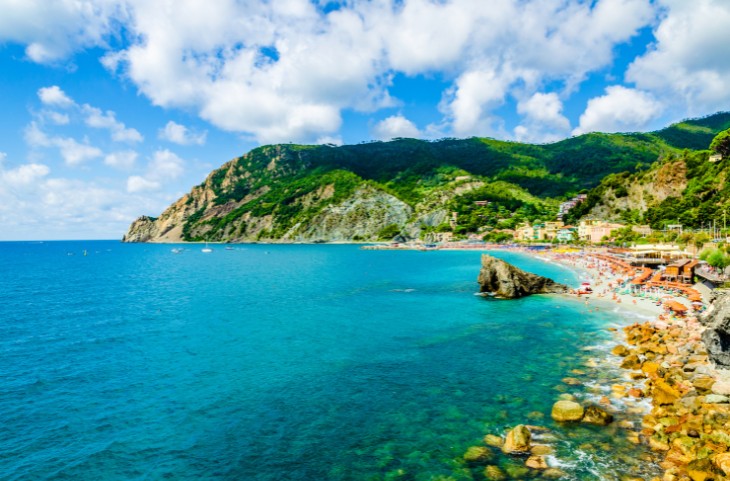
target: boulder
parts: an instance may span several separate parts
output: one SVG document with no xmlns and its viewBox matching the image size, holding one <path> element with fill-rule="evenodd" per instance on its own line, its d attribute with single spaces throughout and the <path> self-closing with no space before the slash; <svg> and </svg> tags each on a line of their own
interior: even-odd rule
<svg viewBox="0 0 730 481">
<path fill-rule="evenodd" d="M 716 394 L 726 395 L 730 395 L 730 381 L 726 380 L 717 380 L 712 386 L 712 392 Z"/>
<path fill-rule="evenodd" d="M 669 385 L 664 381 L 660 379 L 656 383 L 652 392 L 653 402 L 657 405 L 668 405 L 673 403 L 681 397 L 681 393 Z"/>
<path fill-rule="evenodd" d="M 623 369 L 627 369 L 632 370 L 641 368 L 642 362 L 637 354 L 631 354 L 626 356 L 622 362 L 620 366 Z"/>
<path fill-rule="evenodd" d="M 525 461 L 525 465 L 530 468 L 533 469 L 543 470 L 549 467 L 544 457 L 539 455 L 532 455 Z"/>
<path fill-rule="evenodd" d="M 707 394 L 704 399 L 704 403 L 711 404 L 717 404 L 730 403 L 730 399 L 726 396 L 717 394 Z"/>
<path fill-rule="evenodd" d="M 730 452 L 727 452 L 715 455 L 712 460 L 715 466 L 723 472 L 726 476 L 730 476 Z"/>
<path fill-rule="evenodd" d="M 612 349 L 611 353 L 617 356 L 624 357 L 628 355 L 629 355 L 629 350 L 626 346 L 619 344 Z"/>
<path fill-rule="evenodd" d="M 487 445 L 499 448 L 501 448 L 504 442 L 503 438 L 492 434 L 488 434 L 484 437 L 484 441 Z"/>
<path fill-rule="evenodd" d="M 493 294 L 495 297 L 509 299 L 519 298 L 533 294 L 550 293 L 567 293 L 569 290 L 567 286 L 557 283 L 551 279 L 526 272 L 500 259 L 484 254 L 482 258 L 482 267 L 478 277 L 478 282 L 480 286 L 480 292 Z"/>
<path fill-rule="evenodd" d="M 519 425 L 508 432 L 501 450 L 506 454 L 522 452 L 527 452 L 530 450 L 531 434 L 529 429 L 523 425 Z"/>
<path fill-rule="evenodd" d="M 589 406 L 585 409 L 585 413 L 582 419 L 582 422 L 592 424 L 598 425 L 605 426 L 613 422 L 613 415 L 604 410 L 599 407 L 595 406 Z"/>
<path fill-rule="evenodd" d="M 579 403 L 572 401 L 562 400 L 554 403 L 551 413 L 553 419 L 560 422 L 573 422 L 580 421 L 583 417 L 585 412 L 583 407 Z"/>
</svg>

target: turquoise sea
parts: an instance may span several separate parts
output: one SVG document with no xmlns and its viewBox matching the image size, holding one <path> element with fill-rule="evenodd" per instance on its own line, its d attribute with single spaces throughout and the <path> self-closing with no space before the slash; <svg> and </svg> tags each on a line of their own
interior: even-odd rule
<svg viewBox="0 0 730 481">
<path fill-rule="evenodd" d="M 467 466 L 460 460 L 467 447 L 480 444 L 482 437 L 522 422 L 551 428 L 545 437 L 557 450 L 552 462 L 565 471 L 564 479 L 612 479 L 651 468 L 625 459 L 638 459 L 643 451 L 623 442 L 618 428 L 559 427 L 549 419 L 550 407 L 562 391 L 588 396 L 583 387 L 568 387 L 560 380 L 611 345 L 607 326 L 620 324 L 614 312 L 590 312 L 582 302 L 554 296 L 537 296 L 513 302 L 476 297 L 480 252 L 365 251 L 356 246 L 302 245 L 240 245 L 231 250 L 216 245 L 208 255 L 197 246 L 146 245 L 97 242 L 0 243 L 0 480 L 451 480 L 483 479 L 483 466 Z M 574 285 L 580 282 L 573 271 L 519 254 L 500 252 L 495 254 L 531 271 Z M 492 463 L 512 469 L 523 462 L 496 454 Z M 172 247 L 185 247 L 179 255 L 171 252 Z M 531 471 L 519 479 L 539 476 Z"/>
</svg>

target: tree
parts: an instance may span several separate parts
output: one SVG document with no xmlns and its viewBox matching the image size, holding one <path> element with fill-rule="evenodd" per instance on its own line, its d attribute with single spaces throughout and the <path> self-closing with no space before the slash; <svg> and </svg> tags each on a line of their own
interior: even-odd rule
<svg viewBox="0 0 730 481">
<path fill-rule="evenodd" d="M 730 256 L 725 255 L 720 249 L 716 249 L 707 254 L 706 260 L 709 264 L 716 268 L 723 269 L 729 265 L 730 265 Z"/>
<path fill-rule="evenodd" d="M 724 157 L 730 156 L 730 128 L 716 135 L 712 141 L 710 145 L 710 150 L 722 155 Z"/>
</svg>

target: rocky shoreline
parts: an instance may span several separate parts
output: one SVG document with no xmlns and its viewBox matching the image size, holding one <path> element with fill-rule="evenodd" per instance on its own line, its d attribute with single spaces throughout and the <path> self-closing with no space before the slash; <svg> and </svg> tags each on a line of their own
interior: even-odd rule
<svg viewBox="0 0 730 481">
<path fill-rule="evenodd" d="M 624 481 L 730 481 L 730 371 L 715 368 L 718 353 L 708 354 L 707 339 L 714 340 L 713 348 L 723 354 L 727 334 L 725 314 L 730 311 L 730 295 L 716 301 L 703 318 L 670 316 L 626 300 L 620 308 L 639 313 L 655 312 L 653 320 L 633 323 L 621 329 L 610 328 L 619 339 L 604 362 L 621 369 L 624 374 L 608 385 L 606 379 L 585 380 L 586 375 L 600 376 L 600 371 L 589 374 L 590 368 L 606 369 L 594 359 L 589 359 L 584 367 L 572 371 L 577 375 L 563 380 L 570 387 L 582 386 L 593 397 L 588 399 L 565 393 L 560 395 L 552 410 L 553 428 L 525 423 L 501 433 L 486 434 L 482 445 L 470 447 L 462 461 L 473 469 L 478 466 L 481 479 L 497 481 L 509 479 L 576 479 L 560 468 L 560 460 L 556 460 L 555 445 L 558 436 L 571 436 L 571 425 L 602 425 L 614 446 L 627 442 L 645 450 L 640 459 L 632 460 L 617 447 L 606 449 L 607 455 L 627 464 L 623 475 L 600 478 Z M 554 260 L 588 272 L 595 284 L 610 286 L 612 278 L 600 269 L 587 269 L 563 258 Z M 614 296 L 611 300 L 604 298 L 590 305 L 605 308 L 622 300 Z"/>
<path fill-rule="evenodd" d="M 660 465 L 664 471 L 662 481 L 687 480 L 699 481 L 714 480 L 726 480 L 730 474 L 730 391 L 730 382 L 725 374 L 715 369 L 710 363 L 707 350 L 700 337 L 704 328 L 696 318 L 678 319 L 637 324 L 625 328 L 627 347 L 619 344 L 613 352 L 623 357 L 622 367 L 631 371 L 632 378 L 643 383 L 633 388 L 628 394 L 652 399 L 652 410 L 643 419 L 641 431 L 635 433 L 640 440 L 648 443 L 652 450 L 662 454 Z"/>
</svg>

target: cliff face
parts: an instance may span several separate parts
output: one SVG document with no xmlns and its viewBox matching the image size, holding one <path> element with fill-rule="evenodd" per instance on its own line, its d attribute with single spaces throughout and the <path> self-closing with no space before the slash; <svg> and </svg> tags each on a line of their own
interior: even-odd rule
<svg viewBox="0 0 730 481">
<path fill-rule="evenodd" d="M 513 299 L 533 294 L 552 293 L 565 293 L 570 290 L 567 286 L 557 283 L 551 279 L 526 272 L 500 259 L 484 254 L 482 258 L 482 267 L 478 279 L 480 286 L 480 292 L 491 293 L 500 298 Z"/>
<path fill-rule="evenodd" d="M 727 369 L 730 368 L 730 291 L 724 289 L 714 290 L 711 304 L 708 310 L 702 317 L 701 320 L 707 327 L 702 336 L 710 358 L 718 367 Z"/>
<path fill-rule="evenodd" d="M 616 181 L 608 184 L 601 194 L 600 202 L 587 214 L 591 217 L 621 221 L 620 212 L 634 210 L 644 213 L 650 208 L 659 204 L 670 197 L 679 197 L 687 187 L 687 163 L 681 159 L 676 161 L 663 164 L 659 168 L 624 178 L 616 178 Z"/>
</svg>

